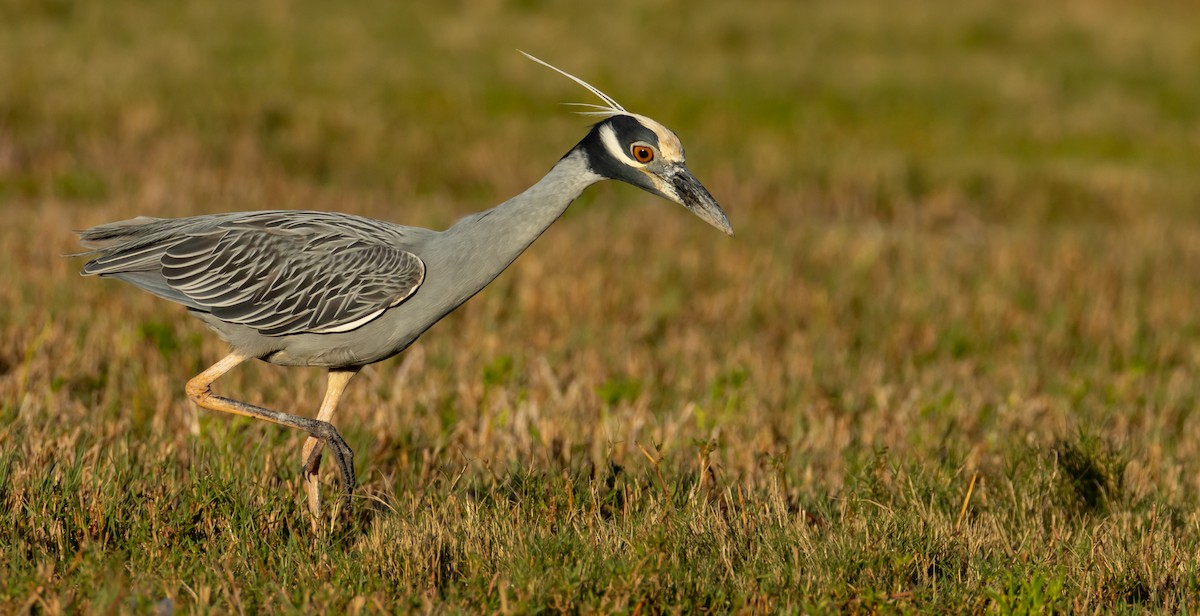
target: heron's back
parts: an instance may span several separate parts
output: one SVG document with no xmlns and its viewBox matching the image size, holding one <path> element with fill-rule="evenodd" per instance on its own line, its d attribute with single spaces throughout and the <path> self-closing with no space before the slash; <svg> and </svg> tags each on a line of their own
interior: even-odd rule
<svg viewBox="0 0 1200 616">
<path fill-rule="evenodd" d="M 415 256 L 400 264 L 391 263 L 406 256 L 431 232 L 349 214 L 309 211 L 255 211 L 170 219 L 143 217 L 96 226 L 80 232 L 80 243 L 91 250 L 80 255 L 90 257 L 81 274 L 116 278 L 198 311 L 219 313 L 235 299 L 230 292 L 253 293 L 259 308 L 270 304 L 278 313 L 291 301 L 331 293 L 347 285 L 337 278 L 358 278 L 358 287 L 349 290 L 348 301 L 366 291 L 403 292 L 389 287 L 398 285 L 416 288 L 422 270 Z M 370 274 L 410 271 L 418 279 L 371 283 Z M 182 261 L 195 260 L 181 281 L 178 271 Z M 327 297 L 335 308 L 348 305 L 337 297 Z M 197 290 L 197 279 L 206 276 L 205 287 Z"/>
</svg>

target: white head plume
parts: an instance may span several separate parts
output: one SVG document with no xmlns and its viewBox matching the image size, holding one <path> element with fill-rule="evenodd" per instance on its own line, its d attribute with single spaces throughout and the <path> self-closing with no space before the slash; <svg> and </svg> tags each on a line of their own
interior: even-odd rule
<svg viewBox="0 0 1200 616">
<path fill-rule="evenodd" d="M 587 111 L 578 111 L 582 115 L 587 115 L 608 117 L 625 114 L 633 116 L 612 98 L 587 82 L 526 52 L 518 50 L 529 59 L 535 62 L 553 70 L 577 83 L 599 97 L 607 106 L 584 103 L 566 103 L 566 104 L 587 109 Z"/>
</svg>

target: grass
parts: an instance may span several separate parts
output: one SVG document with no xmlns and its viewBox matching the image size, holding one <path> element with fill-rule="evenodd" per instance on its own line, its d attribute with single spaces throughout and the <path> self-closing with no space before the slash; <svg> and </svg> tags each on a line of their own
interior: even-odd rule
<svg viewBox="0 0 1200 616">
<path fill-rule="evenodd" d="M 1200 175 L 1200 91 L 1194 87 L 1196 7 L 1180 2 L 999 3 L 923 0 L 897 8 L 877 3 L 516 4 L 340 7 L 324 3 L 159 5 L 10 1 L 0 4 L 0 339 L 0 612 L 394 612 L 1028 612 L 1193 611 L 1200 609 L 1197 402 L 1200 363 Z M 727 209 L 739 236 L 731 242 L 679 209 L 627 187 L 596 186 L 508 272 L 401 356 L 367 369 L 352 385 L 336 422 L 356 452 L 360 487 L 352 504 L 310 528 L 298 482 L 300 434 L 189 409 L 181 385 L 224 352 L 222 345 L 180 309 L 112 282 L 77 278 L 72 229 L 138 215 L 170 216 L 273 207 L 340 210 L 437 228 L 525 189 L 583 134 L 585 123 L 555 106 L 585 93 L 511 51 L 519 47 L 565 67 L 675 129 L 689 148 L 691 166 Z M 267 406 L 313 414 L 322 390 L 320 371 L 254 366 L 236 370 L 217 389 Z"/>
</svg>

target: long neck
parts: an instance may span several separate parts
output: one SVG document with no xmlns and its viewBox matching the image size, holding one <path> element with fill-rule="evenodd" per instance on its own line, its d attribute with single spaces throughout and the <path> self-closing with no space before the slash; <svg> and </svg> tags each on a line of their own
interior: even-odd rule
<svg viewBox="0 0 1200 616">
<path fill-rule="evenodd" d="M 562 158 L 544 178 L 522 193 L 492 209 L 467 216 L 439 235 L 431 249 L 430 257 L 439 263 L 427 263 L 431 274 L 428 284 L 434 280 L 432 273 L 435 266 L 444 265 L 451 274 L 445 281 L 449 286 L 447 296 L 456 300 L 451 309 L 477 292 L 494 279 L 549 227 L 586 188 L 602 178 L 590 170 L 581 151 L 576 148 Z"/>
</svg>

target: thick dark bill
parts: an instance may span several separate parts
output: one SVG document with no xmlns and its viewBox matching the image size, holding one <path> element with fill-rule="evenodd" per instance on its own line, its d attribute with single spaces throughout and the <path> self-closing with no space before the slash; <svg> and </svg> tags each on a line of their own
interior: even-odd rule
<svg viewBox="0 0 1200 616">
<path fill-rule="evenodd" d="M 676 194 L 676 200 L 702 219 L 730 236 L 735 235 L 726 215 L 709 192 L 691 173 L 683 164 L 671 168 L 669 173 L 664 177 L 674 189 Z"/>
</svg>

